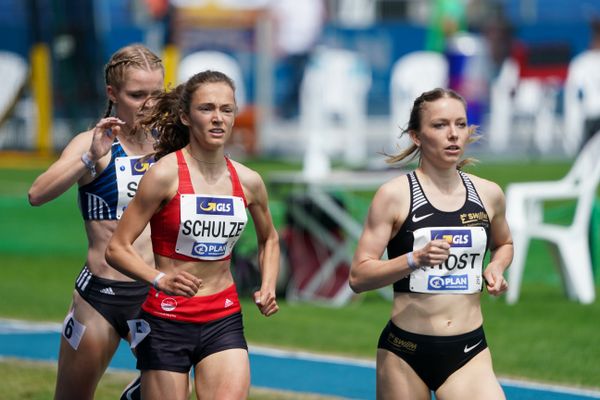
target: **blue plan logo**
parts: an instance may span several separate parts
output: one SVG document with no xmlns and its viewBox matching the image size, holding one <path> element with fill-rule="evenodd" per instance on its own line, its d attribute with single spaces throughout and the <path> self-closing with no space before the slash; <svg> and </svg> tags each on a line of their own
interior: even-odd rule
<svg viewBox="0 0 600 400">
<path fill-rule="evenodd" d="M 224 256 L 226 249 L 226 244 L 214 243 L 196 242 L 192 249 L 192 254 L 195 256 L 200 256 L 217 257 Z"/>
<path fill-rule="evenodd" d="M 448 290 L 464 290 L 468 289 L 468 275 L 451 275 L 449 276 L 428 276 L 428 290 L 437 290 L 441 291 Z"/>
</svg>

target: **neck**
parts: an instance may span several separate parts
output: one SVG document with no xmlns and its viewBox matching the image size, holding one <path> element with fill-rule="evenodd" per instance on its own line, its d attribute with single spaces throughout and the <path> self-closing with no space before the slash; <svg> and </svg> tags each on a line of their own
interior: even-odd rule
<svg viewBox="0 0 600 400">
<path fill-rule="evenodd" d="M 211 152 L 213 153 L 195 152 L 192 149 L 190 145 L 186 149 L 188 154 L 197 162 L 201 165 L 209 167 L 212 166 L 220 166 L 225 164 L 225 159 L 223 154 L 217 153 Z"/>
</svg>

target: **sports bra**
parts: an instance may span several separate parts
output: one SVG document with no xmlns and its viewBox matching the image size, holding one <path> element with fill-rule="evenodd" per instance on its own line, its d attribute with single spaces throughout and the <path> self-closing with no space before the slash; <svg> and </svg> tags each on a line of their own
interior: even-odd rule
<svg viewBox="0 0 600 400">
<path fill-rule="evenodd" d="M 430 241 L 436 239 L 446 239 L 451 245 L 449 258 L 442 264 L 434 266 L 422 266 L 406 277 L 394 283 L 394 292 L 439 293 L 469 294 L 481 291 L 483 287 L 483 260 L 489 246 L 490 221 L 484 206 L 472 182 L 466 173 L 458 171 L 466 190 L 466 198 L 461 208 L 451 212 L 440 211 L 428 201 L 414 170 L 406 175 L 409 182 L 410 192 L 410 211 L 399 231 L 387 244 L 388 259 L 392 259 L 424 246 Z"/>
<path fill-rule="evenodd" d="M 136 192 L 140 179 L 154 162 L 153 158 L 146 156 L 128 156 L 117 138 L 111 147 L 111 158 L 107 166 L 93 181 L 79 187 L 78 192 L 78 204 L 84 220 L 115 220 L 119 219 Z"/>
<path fill-rule="evenodd" d="M 187 164 L 181 150 L 176 151 L 179 181 L 177 193 L 166 205 L 151 218 L 151 237 L 154 253 L 170 258 L 187 261 L 217 261 L 230 259 L 233 247 L 241 235 L 247 222 L 246 199 L 237 173 L 229 158 L 225 158 L 232 183 L 232 195 L 211 195 L 195 194 Z"/>
</svg>

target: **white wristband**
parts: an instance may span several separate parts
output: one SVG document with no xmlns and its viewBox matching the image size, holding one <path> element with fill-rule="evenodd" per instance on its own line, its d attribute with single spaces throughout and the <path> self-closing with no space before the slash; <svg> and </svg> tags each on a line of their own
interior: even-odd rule
<svg viewBox="0 0 600 400">
<path fill-rule="evenodd" d="M 407 260 L 408 265 L 411 270 L 414 271 L 419 268 L 415 261 L 414 260 L 413 252 L 412 251 L 406 254 Z"/>
<path fill-rule="evenodd" d="M 159 272 L 157 276 L 153 279 L 152 284 L 152 285 L 158 292 L 159 288 L 158 285 L 158 281 L 165 276 L 165 273 L 163 272 Z"/>
<path fill-rule="evenodd" d="M 89 152 L 84 152 L 81 157 L 81 160 L 85 166 L 89 171 L 92 178 L 95 178 L 96 174 L 95 162 L 94 162 L 89 158 L 88 153 Z"/>
</svg>

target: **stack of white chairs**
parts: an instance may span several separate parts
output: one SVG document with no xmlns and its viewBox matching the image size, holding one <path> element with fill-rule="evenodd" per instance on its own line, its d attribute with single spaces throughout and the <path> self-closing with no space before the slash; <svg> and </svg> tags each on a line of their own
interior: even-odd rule
<svg viewBox="0 0 600 400">
<path fill-rule="evenodd" d="M 319 47 L 314 53 L 304 73 L 300 89 L 300 102 L 299 125 L 301 131 L 307 140 L 303 164 L 303 173 L 307 179 L 320 179 L 329 174 L 331 166 L 330 158 L 338 153 L 342 153 L 345 163 L 351 166 L 360 166 L 366 163 L 367 153 L 367 140 L 366 136 L 368 95 L 371 85 L 371 71 L 369 65 L 357 52 L 340 48 Z"/>
<path fill-rule="evenodd" d="M 390 83 L 391 147 L 390 151 L 394 151 L 397 145 L 403 148 L 408 146 L 410 140 L 407 135 L 399 136 L 402 130 L 408 122 L 413 104 L 415 99 L 423 93 L 438 87 L 447 87 L 449 74 L 448 62 L 442 54 L 429 51 L 414 51 L 403 56 L 395 62 L 392 68 Z"/>
<path fill-rule="evenodd" d="M 561 271 L 567 296 L 571 299 L 586 304 L 592 303 L 595 299 L 595 291 L 589 239 L 590 222 L 597 188 L 600 181 L 600 132 L 598 132 L 584 146 L 567 175 L 558 181 L 513 183 L 507 187 L 506 194 L 507 219 L 512 233 L 514 244 L 514 259 L 508 271 L 509 287 L 507 294 L 507 303 L 515 303 L 518 299 L 529 246 L 531 239 L 540 239 L 556 245 L 559 250 Z M 573 221 L 567 226 L 544 222 L 544 201 L 577 199 Z"/>
</svg>

